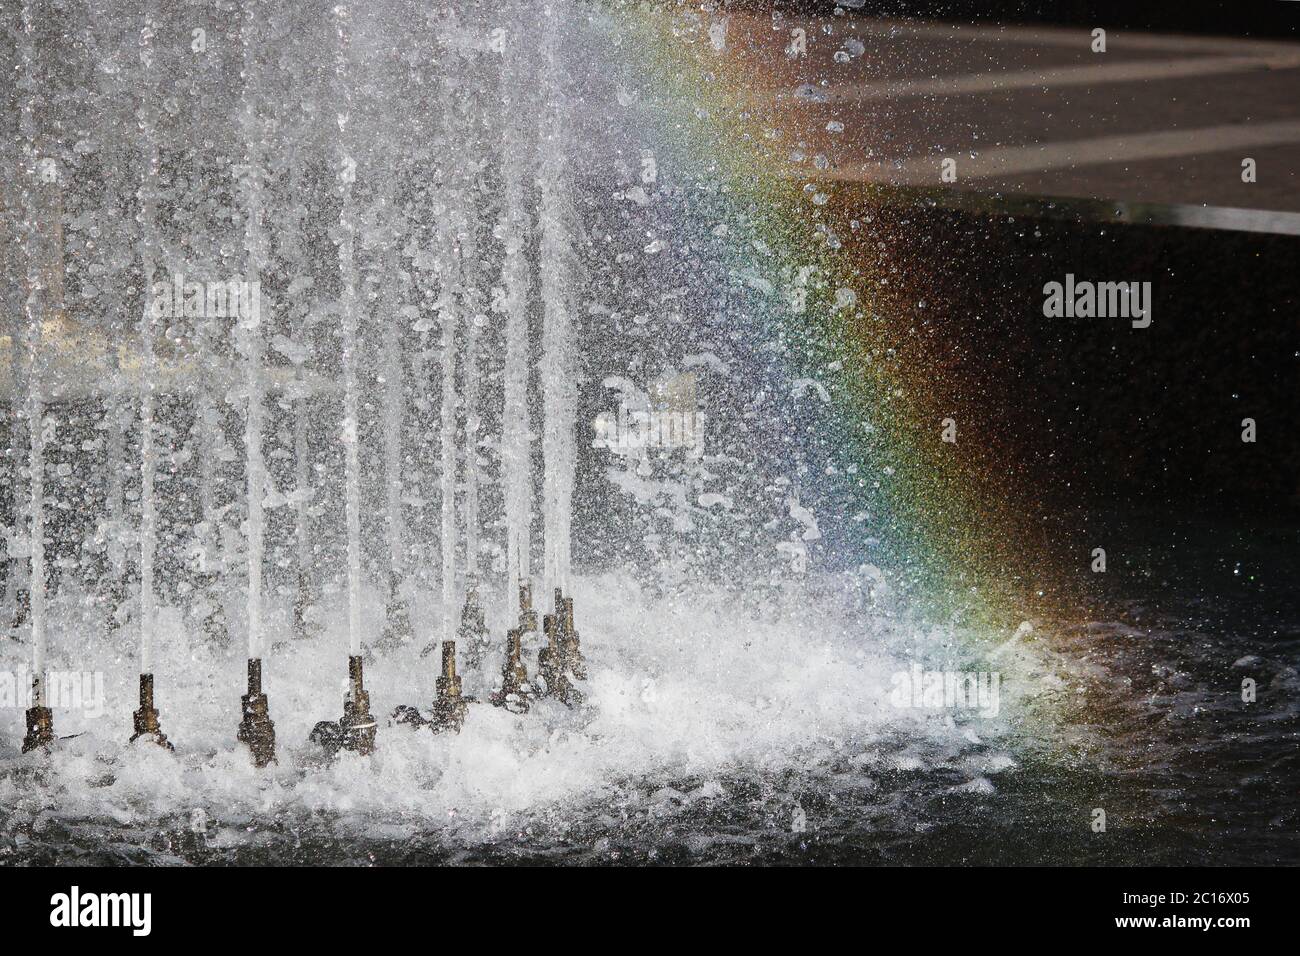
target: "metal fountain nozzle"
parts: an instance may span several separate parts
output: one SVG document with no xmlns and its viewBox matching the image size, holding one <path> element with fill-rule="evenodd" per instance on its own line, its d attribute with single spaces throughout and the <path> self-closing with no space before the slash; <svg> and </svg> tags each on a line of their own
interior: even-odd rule
<svg viewBox="0 0 1300 956">
<path fill-rule="evenodd" d="M 569 671 L 579 680 L 586 680 L 585 661 L 581 652 L 579 635 L 574 622 L 574 603 L 572 597 L 563 599 L 563 613 L 561 617 L 560 637 L 566 663 Z"/>
<path fill-rule="evenodd" d="M 569 680 L 555 615 L 548 614 L 543 617 L 543 632 L 546 638 L 546 645 L 539 650 L 538 655 L 539 670 L 544 682 L 544 695 L 555 697 L 566 703 L 574 692 Z"/>
<path fill-rule="evenodd" d="M 463 725 L 469 701 L 462 695 L 461 680 L 456 673 L 456 641 L 443 641 L 442 646 L 442 671 L 436 682 L 437 696 L 433 705 L 433 715 L 430 723 L 434 731 L 452 730 L 458 733 Z"/>
<path fill-rule="evenodd" d="M 502 687 L 489 698 L 494 706 L 503 707 L 515 713 L 522 713 L 528 711 L 533 691 L 522 658 L 522 630 L 516 628 L 507 631 L 507 653 L 502 674 Z"/>
<path fill-rule="evenodd" d="M 41 675 L 33 678 L 33 706 L 26 710 L 26 733 L 21 749 L 23 754 L 38 749 L 49 749 L 55 741 L 51 708 L 45 706 L 43 682 Z"/>
<path fill-rule="evenodd" d="M 320 745 L 331 757 L 343 748 L 366 756 L 374 752 L 377 729 L 377 722 L 371 713 L 369 695 L 364 686 L 363 656 L 353 655 L 348 658 L 349 683 L 344 702 L 344 713 L 338 721 L 319 721 L 308 736 L 311 742 Z"/>
<path fill-rule="evenodd" d="M 427 719 L 421 714 L 418 708 L 410 705 L 399 706 L 393 713 L 393 721 L 417 727 L 427 726 L 435 733 L 449 730 L 458 733 L 461 729 L 470 704 L 474 699 L 463 695 L 461 678 L 457 675 L 456 662 L 456 642 L 451 640 L 442 642 L 441 673 L 436 682 L 436 696 L 433 703 L 431 717 Z M 424 652 L 428 653 L 432 646 Z"/>
<path fill-rule="evenodd" d="M 260 659 L 248 659 L 248 693 L 242 697 L 242 718 L 238 732 L 238 739 L 249 747 L 256 767 L 263 768 L 275 760 L 275 734 L 274 725 L 269 716 L 268 700 L 262 689 L 262 663 Z"/>
<path fill-rule="evenodd" d="M 364 689 L 363 661 L 361 656 L 349 656 L 349 690 L 344 702 L 344 713 L 339 722 L 340 747 L 366 755 L 374 752 L 377 724 L 370 711 L 369 693 Z"/>
<path fill-rule="evenodd" d="M 573 680 L 586 680 L 585 662 L 581 652 L 579 636 L 574 623 L 574 610 L 573 599 L 564 597 L 561 587 L 554 588 L 554 613 L 545 615 L 542 623 L 547 644 L 538 652 L 539 667 L 545 682 L 545 695 L 557 698 L 570 707 L 583 701 L 583 694 L 574 687 Z"/>
<path fill-rule="evenodd" d="M 130 739 L 131 744 L 142 738 L 168 750 L 175 749 L 161 729 L 158 712 L 154 704 L 154 679 L 152 673 L 141 673 L 139 683 L 140 707 L 133 715 L 134 732 Z"/>
</svg>

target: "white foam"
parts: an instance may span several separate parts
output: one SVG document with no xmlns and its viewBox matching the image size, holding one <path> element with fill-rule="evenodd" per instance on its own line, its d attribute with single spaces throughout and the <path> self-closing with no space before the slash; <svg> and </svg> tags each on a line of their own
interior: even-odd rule
<svg viewBox="0 0 1300 956">
<path fill-rule="evenodd" d="M 242 650 L 212 653 L 173 611 L 164 613 L 156 656 L 157 703 L 175 755 L 150 746 L 125 746 L 137 698 L 131 634 L 122 633 L 114 644 L 77 636 L 104 632 L 79 620 L 66 600 L 52 635 L 51 667 L 104 672 L 107 701 L 102 717 L 56 710 L 57 732 L 84 735 L 61 743 L 49 758 L 16 754 L 23 730 L 21 706 L 0 713 L 0 805 L 19 826 L 54 817 L 135 825 L 199 810 L 232 841 L 250 821 L 319 817 L 376 833 L 395 826 L 444 831 L 470 840 L 493 835 L 520 817 L 616 803 L 630 790 L 672 788 L 673 799 L 649 799 L 662 810 L 727 797 L 722 779 L 839 761 L 870 790 L 875 773 L 953 767 L 966 774 L 970 792 L 990 793 L 987 775 L 1014 770 L 1016 762 L 998 749 L 998 740 L 1020 710 L 1006 699 L 996 721 L 959 715 L 891 705 L 891 678 L 915 659 L 954 664 L 951 633 L 914 633 L 890 616 L 858 617 L 796 598 L 751 614 L 730 593 L 651 599 L 626 577 L 611 575 L 583 582 L 577 592 L 577 619 L 588 664 L 587 706 L 573 711 L 547 700 L 520 716 L 481 703 L 472 707 L 461 735 L 437 735 L 386 724 L 397 704 L 429 704 L 434 692 L 436 657 L 420 658 L 418 643 L 366 665 L 366 681 L 380 726 L 377 752 L 366 759 L 346 752 L 329 762 L 306 739 L 316 720 L 339 718 L 343 698 L 346 639 L 342 621 L 314 640 L 281 642 L 265 662 L 265 683 L 278 740 L 279 764 L 259 772 L 235 738 L 245 671 Z M 0 650 L 0 667 L 22 668 L 25 649 L 11 641 Z M 436 634 L 438 607 L 418 604 L 418 632 Z M 478 694 L 497 681 L 466 674 Z M 378 634 L 377 596 L 372 596 L 367 614 Z M 36 777 L 23 768 L 46 765 Z"/>
</svg>

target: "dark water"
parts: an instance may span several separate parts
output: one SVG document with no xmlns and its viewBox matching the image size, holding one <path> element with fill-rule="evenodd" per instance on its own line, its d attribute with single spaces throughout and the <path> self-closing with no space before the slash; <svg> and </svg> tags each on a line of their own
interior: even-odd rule
<svg viewBox="0 0 1300 956">
<path fill-rule="evenodd" d="M 89 820 L 48 823 L 38 832 L 0 830 L 0 861 L 7 864 L 414 865 L 437 863 L 686 864 L 1167 864 L 1300 864 L 1300 674 L 1300 601 L 1296 592 L 1298 529 L 1200 521 L 1110 518 L 1107 526 L 1138 545 L 1114 559 L 1092 622 L 1056 625 L 1052 645 L 1084 674 L 1078 702 L 1043 740 L 1027 736 L 999 742 L 1019 763 L 1013 771 L 995 774 L 989 791 L 968 788 L 969 772 L 940 766 L 864 771 L 851 755 L 811 754 L 807 764 L 766 771 L 742 770 L 703 779 L 643 779 L 613 782 L 607 797 L 581 805 L 537 809 L 528 822 L 491 837 L 444 828 L 434 834 L 413 821 L 392 820 L 392 836 L 362 835 L 338 817 L 253 820 L 231 846 L 194 834 L 186 818 L 161 819 L 150 829 Z M 1243 703 L 1240 684 L 1247 676 L 1256 682 L 1256 702 Z M 802 832 L 792 832 L 791 814 L 797 806 L 807 818 Z M 1093 812 L 1106 810 L 1106 831 L 1093 832 Z"/>
</svg>

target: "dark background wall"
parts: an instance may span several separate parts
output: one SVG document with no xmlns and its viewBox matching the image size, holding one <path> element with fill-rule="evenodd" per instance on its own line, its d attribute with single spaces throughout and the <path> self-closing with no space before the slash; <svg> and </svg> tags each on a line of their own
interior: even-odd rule
<svg viewBox="0 0 1300 956">
<path fill-rule="evenodd" d="M 893 212 L 909 226 L 897 232 L 899 252 L 915 264 L 928 296 L 927 349 L 949 356 L 935 412 L 946 406 L 970 418 L 968 436 L 998 446 L 997 460 L 1024 463 L 1023 484 L 1059 507 L 1132 507 L 1280 517 L 1300 515 L 1300 238 L 1256 233 L 1029 218 L 913 207 Z M 1135 329 L 1123 318 L 1048 318 L 1043 315 L 1044 284 L 1063 281 L 1069 272 L 1082 281 L 1151 281 L 1153 321 L 1148 329 Z M 1242 442 L 1242 419 L 1255 418 L 1258 434 L 1254 444 Z"/>
</svg>

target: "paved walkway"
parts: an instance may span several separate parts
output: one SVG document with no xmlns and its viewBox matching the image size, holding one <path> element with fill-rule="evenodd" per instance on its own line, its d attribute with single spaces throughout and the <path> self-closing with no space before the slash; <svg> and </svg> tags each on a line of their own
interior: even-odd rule
<svg viewBox="0 0 1300 956">
<path fill-rule="evenodd" d="M 781 134 L 775 156 L 791 164 L 791 174 L 1018 196 L 1043 196 L 1300 212 L 1300 43 L 1107 31 L 1105 53 L 1093 52 L 1090 29 L 951 24 L 852 17 L 734 16 L 727 25 L 726 57 L 753 79 L 749 104 L 769 113 Z M 797 56 L 786 49 L 795 28 L 806 30 L 807 52 Z M 1255 159 L 1256 182 L 1242 182 L 1242 160 Z M 956 182 L 946 183 L 941 174 L 945 157 L 955 160 Z"/>
</svg>

